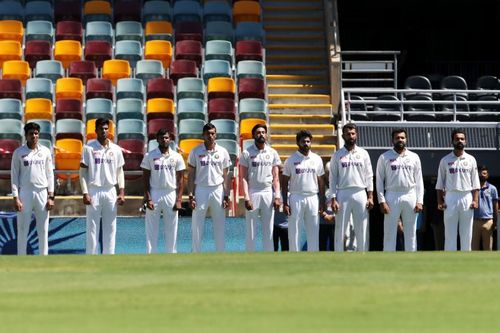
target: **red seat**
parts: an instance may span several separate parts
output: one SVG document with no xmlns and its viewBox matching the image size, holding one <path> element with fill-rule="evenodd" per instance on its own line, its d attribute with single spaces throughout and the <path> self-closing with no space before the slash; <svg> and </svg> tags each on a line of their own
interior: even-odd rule
<svg viewBox="0 0 500 333">
<path fill-rule="evenodd" d="M 82 4 L 80 0 L 72 0 L 70 1 L 56 1 L 54 7 L 54 14 L 55 22 L 66 21 L 76 21 L 81 22 L 82 18 Z"/>
<path fill-rule="evenodd" d="M 56 41 L 63 40 L 72 40 L 79 41 L 81 44 L 82 42 L 83 31 L 81 22 L 77 21 L 59 21 L 56 26 Z"/>
<path fill-rule="evenodd" d="M 43 60 L 51 60 L 52 56 L 52 49 L 51 45 L 49 41 L 41 40 L 34 40 L 26 42 L 24 54 L 25 55 L 25 59 L 29 64 L 30 68 L 35 68 L 37 62 Z"/>
<path fill-rule="evenodd" d="M 127 21 L 141 21 L 142 11 L 142 0 L 115 0 L 113 5 L 114 17 L 114 22 Z"/>
<path fill-rule="evenodd" d="M 68 119 L 66 118 L 83 120 L 83 111 L 82 113 L 83 104 L 81 100 L 75 99 L 58 99 L 56 102 L 56 121 L 60 119 Z"/>
<path fill-rule="evenodd" d="M 175 124 L 173 119 L 152 119 L 148 121 L 147 125 L 148 139 L 151 140 L 156 139 L 156 134 L 158 130 L 162 128 L 166 128 L 174 137 L 175 135 Z"/>
<path fill-rule="evenodd" d="M 200 41 L 194 40 L 183 40 L 176 42 L 175 49 L 175 59 L 179 59 L 192 60 L 196 62 L 197 67 L 201 67 L 200 66 L 202 59 L 202 45 Z"/>
<path fill-rule="evenodd" d="M 20 100 L 22 100 L 22 92 L 23 90 L 21 81 L 16 79 L 4 79 L 0 80 L 0 98 L 12 98 Z"/>
<path fill-rule="evenodd" d="M 0 139 L 0 170 L 11 170 L 11 163 L 13 154 L 16 149 L 21 146 L 21 142 L 17 140 L 13 139 Z M 2 175 L 0 178 L 5 179 L 10 178 L 10 175 Z"/>
<path fill-rule="evenodd" d="M 215 98 L 208 101 L 208 117 L 209 121 L 216 119 L 230 119 L 235 120 L 236 117 L 235 102 L 233 99 L 227 98 Z"/>
<path fill-rule="evenodd" d="M 241 78 L 238 82 L 238 95 L 239 99 L 250 98 L 254 98 L 265 99 L 265 83 L 263 79 L 257 78 Z"/>
<path fill-rule="evenodd" d="M 141 170 L 141 163 L 144 156 L 144 149 L 145 145 L 144 141 L 137 139 L 124 139 L 118 141 L 118 145 L 121 147 L 125 162 L 124 169 L 126 171 L 130 171 Z M 130 176 L 126 179 L 131 179 L 138 178 L 138 176 Z"/>
<path fill-rule="evenodd" d="M 244 40 L 236 42 L 235 53 L 236 62 L 243 60 L 250 60 L 263 61 L 263 50 L 261 42 L 256 40 Z"/>
<path fill-rule="evenodd" d="M 174 84 L 172 80 L 167 78 L 155 78 L 149 80 L 147 84 L 147 99 L 156 98 L 161 98 L 174 99 Z"/>
<path fill-rule="evenodd" d="M 175 40 L 176 42 L 184 40 L 193 40 L 203 42 L 203 26 L 198 22 L 183 21 L 185 22 L 178 22 L 175 27 Z"/>
<path fill-rule="evenodd" d="M 86 42 L 85 47 L 84 58 L 89 61 L 93 61 L 98 68 L 102 68 L 104 61 L 112 59 L 112 48 L 111 44 L 105 41 L 97 41 L 91 40 Z"/>
<path fill-rule="evenodd" d="M 173 81 L 175 85 L 180 78 L 189 77 L 197 77 L 198 71 L 197 66 L 195 61 L 191 60 L 176 60 L 172 62 L 170 72 L 170 77 Z"/>
<path fill-rule="evenodd" d="M 69 77 L 73 77 L 80 78 L 85 86 L 88 80 L 97 77 L 97 69 L 93 61 L 75 61 L 70 64 L 69 73 Z"/>
<path fill-rule="evenodd" d="M 112 81 L 108 79 L 100 79 L 94 78 L 96 79 L 88 79 L 86 87 L 86 99 L 99 98 L 104 98 L 108 99 L 113 100 L 113 88 Z"/>
</svg>

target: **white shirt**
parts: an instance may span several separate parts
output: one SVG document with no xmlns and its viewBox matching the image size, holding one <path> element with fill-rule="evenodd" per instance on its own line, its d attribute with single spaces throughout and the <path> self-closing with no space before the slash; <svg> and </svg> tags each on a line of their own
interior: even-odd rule
<svg viewBox="0 0 500 333">
<path fill-rule="evenodd" d="M 254 144 L 242 153 L 240 164 L 248 169 L 247 176 L 250 191 L 271 190 L 273 177 L 272 172 L 273 167 L 281 165 L 281 160 L 276 150 L 267 145 L 261 150 Z"/>
<path fill-rule="evenodd" d="M 195 185 L 206 186 L 216 186 L 224 183 L 223 173 L 224 169 L 231 166 L 231 162 L 229 154 L 225 148 L 216 144 L 213 150 L 208 151 L 206 148 L 204 142 L 194 148 L 190 153 L 188 159 L 188 164 L 196 169 L 195 180 Z"/>
<path fill-rule="evenodd" d="M 480 189 L 479 179 L 476 160 L 473 156 L 465 152 L 459 157 L 458 157 L 452 152 L 442 158 L 439 165 L 436 187 L 437 190 L 467 192 Z"/>
<path fill-rule="evenodd" d="M 100 187 L 106 187 L 115 186 L 117 182 L 117 170 L 124 165 L 124 157 L 121 148 L 109 140 L 107 148 L 101 145 L 98 140 L 91 140 L 84 146 L 82 155 L 81 162 L 88 167 L 88 179 L 89 185 Z"/>
<path fill-rule="evenodd" d="M 344 147 L 333 154 L 331 158 L 330 165 L 329 185 L 331 198 L 336 197 L 337 190 L 352 188 L 366 189 L 368 191 L 373 191 L 373 174 L 371 162 L 368 152 L 361 147 L 355 146 L 350 152 Z"/>
<path fill-rule="evenodd" d="M 177 188 L 176 177 L 176 172 L 179 171 L 185 170 L 185 164 L 182 156 L 178 153 L 170 149 L 166 154 L 162 154 L 159 148 L 157 148 L 145 155 L 141 163 L 141 168 L 148 170 L 150 170 L 150 187 L 153 189 L 161 189 L 174 190 Z"/>
<path fill-rule="evenodd" d="M 54 192 L 54 184 L 53 163 L 50 150 L 46 147 L 39 144 L 33 149 L 31 149 L 25 144 L 14 151 L 11 164 L 11 173 L 12 193 L 14 197 L 18 197 L 20 188 L 27 187 L 25 188 L 33 187 L 42 189 L 46 187 L 48 192 Z"/>
<path fill-rule="evenodd" d="M 323 162 L 320 156 L 310 151 L 307 157 L 298 151 L 297 151 L 287 159 L 284 164 L 283 175 L 290 177 L 289 184 L 289 192 L 299 194 L 310 195 L 319 193 L 318 177 L 324 176 L 324 171 Z"/>
<path fill-rule="evenodd" d="M 404 191 L 415 190 L 417 199 L 417 203 L 423 204 L 423 197 L 424 189 L 420 159 L 418 155 L 406 149 L 400 154 L 393 149 L 387 151 L 379 157 L 376 170 L 376 182 L 378 199 L 380 203 L 386 202 L 384 194 L 384 191 Z"/>
</svg>

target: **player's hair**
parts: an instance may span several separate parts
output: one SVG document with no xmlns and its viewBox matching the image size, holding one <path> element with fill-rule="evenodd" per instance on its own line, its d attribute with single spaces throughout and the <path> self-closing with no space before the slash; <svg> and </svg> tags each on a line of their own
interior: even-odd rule
<svg viewBox="0 0 500 333">
<path fill-rule="evenodd" d="M 107 125 L 109 126 L 110 122 L 110 120 L 106 118 L 97 118 L 95 124 L 95 129 L 97 130 L 100 126 Z"/>
<path fill-rule="evenodd" d="M 172 133 L 170 133 L 170 131 L 166 128 L 160 128 L 157 132 L 156 134 L 156 138 L 161 137 L 162 137 L 166 134 L 168 134 L 169 137 L 172 137 Z"/>
<path fill-rule="evenodd" d="M 306 130 L 300 130 L 296 135 L 296 142 L 299 143 L 299 141 L 303 138 L 310 138 L 312 141 L 313 137 L 310 131 Z"/>
<path fill-rule="evenodd" d="M 463 134 L 466 138 L 466 134 L 464 130 L 462 129 L 457 128 L 452 131 L 451 138 L 453 140 L 456 134 Z"/>
<path fill-rule="evenodd" d="M 395 134 L 401 133 L 405 133 L 406 138 L 408 135 L 406 129 L 402 128 L 397 128 L 393 129 L 393 130 L 391 134 L 391 138 L 394 139 Z"/>
<path fill-rule="evenodd" d="M 35 130 L 39 132 L 40 132 L 40 125 L 38 123 L 34 122 L 28 122 L 30 123 L 26 123 L 24 127 L 24 132 L 26 136 L 30 130 Z"/>
<path fill-rule="evenodd" d="M 356 134 L 358 132 L 357 130 L 357 126 L 353 123 L 349 123 L 345 125 L 344 126 L 342 129 L 342 134 L 346 134 L 344 133 L 348 130 L 355 130 Z"/>
<path fill-rule="evenodd" d="M 488 171 L 488 169 L 486 165 L 482 165 L 478 166 L 478 171 L 480 172 L 484 171 Z"/>
<path fill-rule="evenodd" d="M 203 126 L 203 131 L 201 132 L 205 133 L 212 129 L 216 129 L 216 126 L 211 123 L 208 123 Z"/>
<path fill-rule="evenodd" d="M 256 129 L 263 128 L 266 132 L 267 134 L 267 126 L 264 124 L 259 124 L 255 125 L 252 129 L 251 134 L 252 132 L 252 137 L 254 136 L 256 131 L 258 130 Z"/>
</svg>

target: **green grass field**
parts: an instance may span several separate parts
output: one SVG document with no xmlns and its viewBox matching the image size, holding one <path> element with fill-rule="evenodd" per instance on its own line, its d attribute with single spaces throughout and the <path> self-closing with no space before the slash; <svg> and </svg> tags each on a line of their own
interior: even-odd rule
<svg viewBox="0 0 500 333">
<path fill-rule="evenodd" d="M 441 331 L 448 332 L 496 331 L 500 326 L 500 253 L 494 253 L 369 253 L 365 254 L 347 253 L 291 254 L 274 254 L 128 255 L 109 257 L 71 256 L 31 257 L 0 256 L 0 332 L 151 332 L 155 331 L 222 332 L 403 332 Z"/>
</svg>

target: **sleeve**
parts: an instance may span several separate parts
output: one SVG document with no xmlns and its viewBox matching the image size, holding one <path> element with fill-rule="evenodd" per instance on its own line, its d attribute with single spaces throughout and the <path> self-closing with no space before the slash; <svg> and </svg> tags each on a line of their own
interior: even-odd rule
<svg viewBox="0 0 500 333">
<path fill-rule="evenodd" d="M 446 171 L 444 159 L 445 158 L 441 159 L 441 160 L 439 165 L 437 178 L 435 190 L 443 190 L 445 189 L 446 175 Z"/>
<path fill-rule="evenodd" d="M 11 162 L 11 184 L 12 194 L 15 198 L 19 196 L 19 183 L 20 167 L 18 155 L 17 150 L 16 150 L 13 155 Z"/>
<path fill-rule="evenodd" d="M 337 197 L 336 196 L 338 181 L 338 166 L 336 162 L 336 153 L 334 153 L 331 158 L 330 162 L 329 183 L 330 195 L 329 199 Z"/>
<path fill-rule="evenodd" d="M 90 163 L 89 157 L 90 153 L 89 155 L 90 148 L 88 146 L 84 146 L 82 153 L 81 159 L 80 163 L 86 165 L 88 167 Z"/>
<path fill-rule="evenodd" d="M 223 168 L 227 168 L 231 166 L 232 164 L 229 153 L 228 152 L 225 148 L 224 151 L 224 155 Z"/>
<path fill-rule="evenodd" d="M 195 154 L 196 148 L 195 148 L 191 150 L 188 157 L 188 165 L 189 165 L 195 168 L 197 167 L 196 155 Z"/>
<path fill-rule="evenodd" d="M 186 169 L 186 168 L 183 158 L 179 154 L 176 168 L 176 171 L 181 171 Z"/>
<path fill-rule="evenodd" d="M 46 176 L 48 184 L 48 189 L 47 187 L 48 192 L 54 192 L 54 167 L 51 153 L 47 149 L 46 169 Z"/>
<path fill-rule="evenodd" d="M 140 166 L 142 169 L 151 170 L 151 167 L 149 163 L 149 153 L 146 153 L 144 156 Z"/>
<path fill-rule="evenodd" d="M 377 162 L 376 171 L 376 187 L 377 195 L 379 203 L 383 203 L 386 202 L 384 192 L 385 194 L 385 178 L 386 174 L 385 169 L 385 159 L 383 154 L 381 155 L 380 155 Z"/>
<path fill-rule="evenodd" d="M 492 200 L 498 200 L 498 192 L 496 187 L 492 185 L 491 184 Z"/>
<path fill-rule="evenodd" d="M 320 177 L 324 175 L 325 174 L 323 162 L 321 158 L 321 157 L 318 156 L 317 161 L 317 168 L 316 173 L 317 171 L 317 176 Z"/>
<path fill-rule="evenodd" d="M 367 187 L 367 191 L 373 191 L 373 171 L 371 162 L 369 154 L 365 150 L 365 178 L 366 176 L 365 181 Z"/>
<path fill-rule="evenodd" d="M 118 146 L 117 153 L 117 166 L 118 168 L 123 167 L 125 163 L 123 153 L 121 149 L 122 148 Z"/>
<path fill-rule="evenodd" d="M 415 170 L 414 169 L 415 174 L 414 177 L 416 185 L 416 191 L 417 203 L 423 204 L 423 199 L 425 190 L 424 187 L 422 172 L 421 161 L 418 155 L 416 155 Z"/>
<path fill-rule="evenodd" d="M 472 179 L 471 182 L 473 191 L 474 190 L 478 190 L 481 188 L 479 179 L 479 175 L 477 165 L 475 158 L 473 158 L 473 166 L 471 172 L 472 170 L 472 176 L 471 174 Z"/>
<path fill-rule="evenodd" d="M 245 150 L 241 155 L 240 164 L 241 166 L 246 167 L 248 168 L 249 164 L 248 160 L 249 154 L 247 150 Z"/>
<path fill-rule="evenodd" d="M 290 163 L 291 165 L 290 158 L 286 160 L 284 164 L 283 175 L 290 177 L 292 173 L 290 169 Z"/>
<path fill-rule="evenodd" d="M 274 149 L 274 153 L 273 156 L 274 154 L 273 166 L 278 166 L 282 164 L 280 157 L 277 151 L 275 150 Z"/>
</svg>

